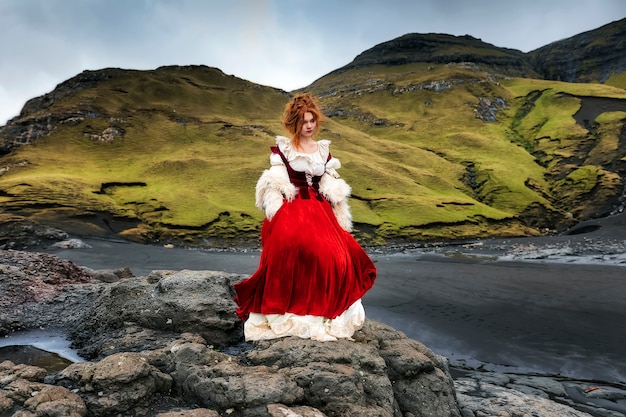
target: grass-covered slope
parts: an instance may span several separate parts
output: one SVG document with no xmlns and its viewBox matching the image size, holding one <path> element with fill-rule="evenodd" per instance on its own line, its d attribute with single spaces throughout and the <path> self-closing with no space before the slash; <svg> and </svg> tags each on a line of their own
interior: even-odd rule
<svg viewBox="0 0 626 417">
<path fill-rule="evenodd" d="M 415 63 L 396 66 L 369 66 L 332 73 L 309 86 L 320 98 L 328 117 L 320 137 L 333 140 L 332 153 L 344 163 L 340 173 L 353 187 L 352 207 L 357 235 L 367 243 L 383 243 L 398 239 L 466 238 L 481 236 L 516 236 L 542 233 L 547 229 L 563 228 L 580 219 L 607 214 L 622 192 L 626 149 L 624 134 L 626 92 L 604 85 L 576 84 L 499 77 L 480 67 L 464 63 L 451 65 Z M 0 130 L 0 139 L 6 154 L 0 158 L 0 200 L 3 212 L 20 215 L 73 232 L 106 233 L 108 228 L 124 236 L 153 242 L 184 241 L 195 244 L 220 244 L 229 239 L 256 239 L 264 214 L 254 206 L 254 186 L 259 175 L 268 165 L 269 149 L 276 134 L 285 134 L 278 120 L 289 93 L 257 85 L 206 67 L 166 67 L 151 71 L 107 70 L 85 73 L 65 83 L 50 94 L 27 103 L 22 115 Z"/>
<path fill-rule="evenodd" d="M 44 222 L 60 218 L 63 226 L 68 226 L 65 217 L 80 218 L 92 213 L 109 212 L 120 218 L 135 219 L 142 229 L 128 232 L 145 234 L 154 240 L 166 229 L 180 229 L 192 237 L 195 229 L 205 236 L 223 235 L 227 237 L 257 228 L 263 216 L 254 206 L 254 185 L 258 176 L 267 163 L 273 135 L 282 132 L 278 119 L 288 95 L 280 90 L 259 86 L 206 67 L 169 67 L 151 71 L 117 71 L 109 78 L 88 86 L 80 85 L 50 106 L 31 113 L 26 118 L 37 120 L 44 113 L 55 113 L 55 126 L 49 135 L 39 138 L 30 145 L 20 146 L 2 159 L 4 172 L 0 179 L 0 200 L 4 209 L 33 215 Z"/>
<path fill-rule="evenodd" d="M 578 220 L 608 214 L 622 193 L 626 143 L 624 124 L 626 117 L 626 91 L 604 85 L 559 83 L 520 78 L 499 77 L 474 65 L 473 64 L 370 66 L 324 77 L 309 87 L 323 98 L 328 113 L 334 115 L 336 121 L 366 134 L 368 138 L 355 145 L 354 154 L 359 145 L 385 159 L 393 178 L 403 178 L 407 181 L 384 178 L 377 165 L 369 175 L 366 171 L 355 173 L 353 181 L 358 185 L 355 194 L 367 204 L 358 204 L 356 213 L 364 217 L 384 212 L 388 230 L 394 235 L 462 237 L 495 234 L 529 234 L 542 232 L 546 229 L 563 228 Z M 593 120 L 575 120 L 584 104 L 592 107 Z M 393 192 L 392 198 L 379 198 Z"/>
</svg>

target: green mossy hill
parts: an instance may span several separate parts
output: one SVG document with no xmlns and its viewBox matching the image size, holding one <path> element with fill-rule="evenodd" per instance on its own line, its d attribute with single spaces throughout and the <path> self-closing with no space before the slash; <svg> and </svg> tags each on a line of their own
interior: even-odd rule
<svg viewBox="0 0 626 417">
<path fill-rule="evenodd" d="M 196 241 L 256 236 L 263 214 L 254 207 L 254 188 L 257 177 L 266 166 L 273 137 L 283 132 L 278 119 L 289 96 L 286 92 L 248 82 L 207 67 L 164 67 L 153 71 L 133 71 L 114 69 L 86 72 L 64 83 L 53 93 L 28 103 L 20 117 L 12 121 L 0 131 L 0 137 L 6 153 L 0 161 L 0 199 L 4 211 L 13 212 L 75 233 L 106 234 L 112 231 L 143 241 L 156 241 L 166 239 Z"/>
<path fill-rule="evenodd" d="M 626 169 L 626 91 L 600 84 L 579 84 L 506 77 L 484 70 L 472 63 L 442 65 L 418 64 L 391 66 L 371 66 L 331 74 L 316 81 L 308 88 L 321 97 L 327 114 L 335 121 L 364 135 L 358 142 L 351 139 L 341 143 L 342 150 L 350 152 L 352 156 L 367 152 L 375 155 L 349 167 L 346 174 L 355 188 L 355 212 L 366 219 L 370 213 L 385 213 L 386 227 L 393 223 L 391 233 L 414 238 L 433 237 L 439 231 L 446 237 L 458 238 L 496 234 L 526 234 L 541 233 L 547 229 L 561 230 L 580 220 L 606 215 L 617 207 L 623 192 Z M 378 158 L 383 158 L 384 164 L 379 166 Z"/>
<path fill-rule="evenodd" d="M 504 76 L 541 79 L 570 82 L 600 83 L 626 89 L 626 45 L 623 41 L 626 36 L 626 18 L 606 25 L 542 47 L 527 53 L 518 50 L 496 46 L 482 41 L 469 35 L 457 36 L 446 34 L 428 34 L 410 33 L 374 46 L 358 55 L 353 61 L 329 74 L 339 74 L 350 70 L 373 66 L 393 66 L 417 63 L 440 64 L 449 64 L 472 63 Z"/>
<path fill-rule="evenodd" d="M 420 62 L 414 59 L 381 63 L 360 59 L 360 65 L 347 66 L 317 80 L 306 89 L 318 95 L 327 118 L 319 137 L 333 140 L 332 153 L 342 161 L 340 173 L 353 188 L 351 203 L 357 237 L 365 244 L 503 236 L 528 236 L 563 230 L 580 221 L 608 214 L 622 206 L 626 169 L 626 91 L 609 85 L 541 80 L 531 75 L 521 53 L 505 49 L 505 59 L 490 61 L 500 51 L 469 36 L 443 43 L 441 56 L 451 56 L 451 50 L 468 46 L 461 59 Z M 164 67 L 151 71 L 112 69 L 85 72 L 59 85 L 55 91 L 27 102 L 21 114 L 0 129 L 0 211 L 76 234 L 115 235 L 144 242 L 216 246 L 247 243 L 257 245 L 263 213 L 254 206 L 254 188 L 259 175 L 268 165 L 269 150 L 276 134 L 285 134 L 278 120 L 290 93 L 246 81 L 206 66 Z"/>
</svg>

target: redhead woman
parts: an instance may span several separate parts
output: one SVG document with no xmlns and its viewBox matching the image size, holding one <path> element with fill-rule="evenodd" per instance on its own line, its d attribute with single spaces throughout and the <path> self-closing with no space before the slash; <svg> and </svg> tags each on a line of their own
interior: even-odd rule
<svg viewBox="0 0 626 417">
<path fill-rule="evenodd" d="M 244 334 L 247 341 L 293 336 L 325 341 L 351 337 L 362 325 L 365 319 L 361 298 L 372 287 L 376 277 L 376 268 L 367 254 L 351 234 L 352 220 L 348 200 L 352 188 L 336 173 L 341 166 L 339 160 L 330 155 L 330 140 L 316 140 L 323 117 L 316 99 L 308 94 L 298 94 L 286 105 L 282 121 L 290 137 L 276 136 L 276 145 L 270 148 L 270 167 L 261 174 L 256 187 L 256 204 L 266 215 L 261 232 L 262 249 L 259 267 L 253 275 L 235 285 L 237 313 L 244 322 Z"/>
</svg>

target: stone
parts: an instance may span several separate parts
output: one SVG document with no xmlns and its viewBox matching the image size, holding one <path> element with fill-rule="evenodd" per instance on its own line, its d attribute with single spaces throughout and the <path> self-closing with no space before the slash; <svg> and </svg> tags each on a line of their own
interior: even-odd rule
<svg viewBox="0 0 626 417">
<path fill-rule="evenodd" d="M 174 350 L 175 371 L 172 373 L 174 380 L 187 398 L 196 401 L 205 406 L 214 406 L 222 409 L 252 407 L 277 402 L 295 403 L 304 400 L 303 390 L 292 380 L 282 373 L 268 366 L 245 366 L 227 355 L 211 350 L 205 345 L 190 343 L 179 347 Z"/>
<path fill-rule="evenodd" d="M 122 279 L 130 278 L 135 276 L 128 266 L 124 268 L 112 269 L 107 269 L 91 270 L 89 271 L 93 278 L 101 282 L 110 283 L 116 282 Z"/>
<path fill-rule="evenodd" d="M 66 388 L 59 386 L 48 386 L 36 393 L 29 399 L 24 402 L 24 408 L 34 413 L 38 416 L 59 417 L 83 417 L 87 415 L 87 408 L 80 396 L 70 391 Z"/>
<path fill-rule="evenodd" d="M 83 400 L 76 394 L 61 386 L 52 386 L 42 382 L 46 374 L 46 370 L 42 368 L 20 364 L 15 364 L 10 361 L 5 361 L 0 364 L 0 415 L 8 415 L 9 412 L 14 411 L 11 415 L 61 417 L 83 417 L 87 415 L 87 408 Z"/>
<path fill-rule="evenodd" d="M 99 362 L 86 362 L 72 364 L 57 375 L 55 383 L 77 389 L 91 413 L 96 415 L 137 414 L 145 413 L 152 401 L 159 395 L 169 393 L 172 385 L 172 378 L 168 375 L 161 372 L 147 361 L 140 353 L 126 352 L 112 355 L 105 358 Z"/>
<path fill-rule="evenodd" d="M 457 397 L 461 408 L 465 410 L 471 410 L 476 417 L 483 416 L 531 416 L 535 415 L 557 417 L 592 417 L 588 413 L 580 411 L 566 405 L 555 402 L 541 396 L 524 393 L 513 389 L 486 383 L 480 383 L 466 379 L 462 379 L 455 382 Z"/>
<path fill-rule="evenodd" d="M 241 275 L 210 271 L 154 271 L 146 277 L 131 277 L 109 285 L 100 293 L 92 306 L 79 313 L 81 317 L 72 331 L 72 335 L 80 347 L 80 354 L 91 359 L 122 351 L 137 351 L 164 347 L 184 333 L 188 332 L 198 334 L 210 344 L 216 346 L 225 346 L 233 344 L 241 339 L 241 323 L 235 314 L 236 306 L 232 300 L 234 296 L 231 283 L 236 280 L 241 279 Z M 107 343 L 111 339 L 117 340 L 115 344 Z"/>
<path fill-rule="evenodd" d="M 271 404 L 267 406 L 268 413 L 272 417 L 327 417 L 325 414 L 316 409 L 312 407 L 305 406 L 295 407 L 288 407 L 284 405 L 280 404 Z"/>
<path fill-rule="evenodd" d="M 162 413 L 158 413 L 155 417 L 220 417 L 220 414 L 216 411 L 204 408 L 198 408 L 200 409 L 187 410 L 171 411 Z"/>
<path fill-rule="evenodd" d="M 22 364 L 15 364 L 10 361 L 3 361 L 0 365 L 0 385 L 7 384 L 15 380 L 20 379 L 36 382 L 42 382 L 46 374 L 46 370 L 39 367 Z"/>
<path fill-rule="evenodd" d="M 53 244 L 50 246 L 54 248 L 69 249 L 88 249 L 92 247 L 80 239 L 75 238 L 71 238 Z"/>
</svg>

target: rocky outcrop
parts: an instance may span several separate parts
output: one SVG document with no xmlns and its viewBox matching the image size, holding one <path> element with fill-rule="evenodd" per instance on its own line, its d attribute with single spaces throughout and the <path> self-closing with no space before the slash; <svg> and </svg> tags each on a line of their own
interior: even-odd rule
<svg viewBox="0 0 626 417">
<path fill-rule="evenodd" d="M 564 383 L 553 378 L 511 374 L 478 372 L 474 371 L 456 379 L 455 384 L 459 403 L 466 414 L 474 416 L 524 416 L 528 415 L 572 417 L 607 416 L 617 417 L 623 414 L 610 409 L 594 406 L 593 402 L 593 394 L 589 395 L 584 393 L 583 383 L 568 382 Z M 568 391 L 578 392 L 584 400 L 580 403 L 576 403 L 570 399 Z M 607 388 L 601 388 L 606 392 L 612 391 Z M 624 392 L 620 393 L 623 399 Z"/>
<path fill-rule="evenodd" d="M 527 53 L 512 49 L 494 46 L 468 35 L 462 36 L 430 33 L 426 34 L 412 33 L 378 44 L 356 56 L 352 62 L 328 74 L 338 74 L 353 69 L 377 65 L 394 66 L 419 62 L 436 64 L 471 63 L 484 66 L 494 73 L 508 76 L 543 79 L 570 82 L 606 82 L 608 78 L 626 71 L 626 44 L 622 41 L 626 35 L 626 19 L 622 19 L 593 30 L 582 33 L 569 38 L 557 41 Z"/>
<path fill-rule="evenodd" d="M 73 339 L 80 348 L 79 354 L 90 359 L 102 358 L 117 352 L 162 348 L 185 332 L 197 334 L 213 346 L 221 348 L 235 344 L 240 341 L 242 333 L 241 323 L 235 313 L 236 306 L 233 301 L 232 283 L 244 277 L 240 275 L 209 271 L 154 271 L 146 277 L 132 277 L 104 287 L 90 307 L 76 313 L 81 316 L 72 327 L 71 334 Z M 116 343 L 107 343 L 114 338 Z"/>
<path fill-rule="evenodd" d="M 468 371 L 453 381 L 447 360 L 420 343 L 384 324 L 370 320 L 349 340 L 322 342 L 292 337 L 252 343 L 243 342 L 241 329 L 232 300 L 232 284 L 244 276 L 212 271 L 155 271 L 144 277 L 133 277 L 125 267 L 115 271 L 88 271 L 49 255 L 14 251 L 0 251 L 0 295 L 9 287 L 18 292 L 17 282 L 26 288 L 52 285 L 54 290 L 44 291 L 39 298 L 23 298 L 18 305 L 0 305 L 0 328 L 12 329 L 17 322 L 20 328 L 53 327 L 72 336 L 74 346 L 88 361 L 75 363 L 54 374 L 41 368 L 5 361 L 0 364 L 0 415 L 31 416 L 103 416 L 126 415 L 158 417 L 181 416 L 316 416 L 443 416 L 474 417 L 492 415 L 548 415 L 556 417 L 587 417 L 581 405 L 569 399 L 566 385 L 553 379 Z M 62 279 L 43 282 L 64 270 Z M 96 277 L 106 277 L 106 282 L 99 281 Z M 585 400 L 582 389 L 576 392 Z M 599 411 L 587 404 L 589 411 Z"/>
<path fill-rule="evenodd" d="M 71 287 L 97 282 L 90 274 L 70 261 L 58 259 L 54 256 L 46 254 L 38 254 L 34 255 L 27 252 L 8 250 L 1 250 L 0 255 L 0 336 L 4 336 L 14 331 L 23 329 L 50 325 L 58 314 L 63 317 L 62 311 L 66 303 L 70 304 L 72 299 L 81 297 L 82 290 L 72 291 Z M 77 304 L 74 308 L 81 308 L 81 304 Z M 84 301 L 88 302 L 89 298 L 85 296 Z M 38 306 L 33 311 L 32 306 Z"/>
<path fill-rule="evenodd" d="M 35 141 L 39 138 L 49 136 L 59 124 L 66 123 L 72 124 L 90 117 L 94 117 L 94 110 L 87 105 L 84 109 L 61 113 L 47 111 L 51 106 L 69 96 L 77 94 L 93 85 L 121 74 L 124 70 L 116 69 L 104 69 L 97 71 L 86 71 L 58 85 L 52 92 L 33 98 L 26 102 L 19 115 L 9 121 L 5 126 L 0 126 L 0 156 L 9 153 L 15 148 Z"/>
<path fill-rule="evenodd" d="M 277 415 L 293 408 L 328 416 L 355 415 L 387 416 L 418 415 L 460 416 L 446 359 L 435 354 L 426 347 L 385 325 L 370 320 L 354 339 L 325 343 L 296 338 L 288 338 L 252 344 L 242 342 L 241 325 L 235 313 L 232 284 L 244 276 L 210 271 L 154 271 L 146 277 L 128 277 L 112 283 L 99 282 L 93 277 L 102 275 L 91 271 L 68 268 L 67 262 L 49 255 L 14 251 L 2 251 L 0 260 L 9 267 L 20 264 L 33 272 L 29 282 L 19 279 L 27 287 L 44 287 L 48 275 L 39 268 L 27 268 L 44 260 L 52 271 L 61 268 L 75 272 L 63 275 L 74 279 L 55 280 L 56 288 L 35 299 L 23 299 L 17 308 L 1 309 L 0 326 L 10 331 L 18 322 L 22 328 L 55 326 L 70 334 L 78 351 L 92 361 L 73 364 L 58 373 L 46 376 L 46 387 L 61 387 L 78 394 L 90 415 L 150 415 L 171 410 L 173 404 L 188 409 L 200 407 L 217 412 L 259 416 Z M 6 267 L 0 271 L 0 286 L 12 285 L 17 271 Z M 15 397 L 3 410 L 30 410 L 30 405 Z M 20 373 L 19 365 L 6 364 L 7 373 Z M 1 384 L 2 392 L 13 390 L 12 386 Z M 39 384 L 43 382 L 40 374 L 30 382 Z M 76 292 L 82 301 L 69 295 Z"/>
</svg>

